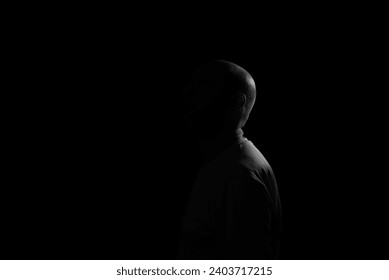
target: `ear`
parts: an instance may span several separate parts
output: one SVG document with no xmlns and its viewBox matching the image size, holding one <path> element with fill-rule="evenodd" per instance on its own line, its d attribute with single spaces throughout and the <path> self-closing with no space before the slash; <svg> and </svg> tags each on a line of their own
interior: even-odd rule
<svg viewBox="0 0 389 280">
<path fill-rule="evenodd" d="M 245 95 L 244 94 L 240 94 L 237 99 L 235 104 L 236 104 L 234 109 L 237 110 L 238 110 L 242 109 L 245 104 L 247 99 Z"/>
</svg>

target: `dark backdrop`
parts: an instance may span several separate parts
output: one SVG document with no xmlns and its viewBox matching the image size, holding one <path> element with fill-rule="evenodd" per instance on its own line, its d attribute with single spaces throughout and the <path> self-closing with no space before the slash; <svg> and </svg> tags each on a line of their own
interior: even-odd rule
<svg viewBox="0 0 389 280">
<path fill-rule="evenodd" d="M 250 31 L 250 38 L 243 31 L 222 33 L 216 27 L 207 38 L 191 29 L 167 35 L 168 26 L 153 29 L 153 33 L 109 28 L 86 24 L 67 33 L 67 26 L 51 32 L 34 33 L 26 39 L 28 48 L 19 45 L 15 57 L 20 61 L 13 88 L 9 90 L 11 99 L 6 121 L 9 125 L 10 153 L 5 172 L 10 178 L 3 187 L 2 204 L 3 221 L 2 231 L 4 248 L 0 252 L 2 259 L 175 259 L 178 242 L 180 219 L 200 162 L 198 150 L 179 125 L 180 115 L 180 91 L 197 66 L 214 59 L 226 59 L 241 65 L 253 75 L 258 87 L 257 102 L 244 133 L 261 150 L 272 166 L 278 181 L 284 216 L 281 259 L 387 259 L 388 244 L 386 238 L 385 218 L 387 211 L 383 189 L 387 186 L 380 179 L 385 170 L 379 160 L 382 150 L 377 148 L 382 139 L 383 117 L 380 104 L 372 95 L 377 91 L 373 86 L 376 75 L 371 72 L 370 57 L 361 51 L 359 40 L 352 30 L 328 32 L 326 26 L 290 25 L 275 26 L 269 31 L 266 25 Z"/>
</svg>

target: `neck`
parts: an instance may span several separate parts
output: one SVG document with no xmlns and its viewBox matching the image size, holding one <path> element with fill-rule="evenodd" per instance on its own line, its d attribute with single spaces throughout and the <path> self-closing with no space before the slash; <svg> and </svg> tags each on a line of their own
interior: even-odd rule
<svg viewBox="0 0 389 280">
<path fill-rule="evenodd" d="M 240 128 L 234 130 L 222 131 L 220 133 L 210 136 L 203 137 L 199 137 L 198 141 L 203 158 L 205 164 L 213 159 L 226 149 L 228 148 L 243 136 L 243 130 Z"/>
</svg>

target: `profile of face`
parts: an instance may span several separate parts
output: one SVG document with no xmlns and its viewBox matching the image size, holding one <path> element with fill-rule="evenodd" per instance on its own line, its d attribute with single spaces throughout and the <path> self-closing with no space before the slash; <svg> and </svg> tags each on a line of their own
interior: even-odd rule
<svg viewBox="0 0 389 280">
<path fill-rule="evenodd" d="M 254 81 L 249 73 L 241 67 L 233 63 L 225 61 L 214 61 L 199 68 L 192 77 L 189 83 L 183 92 L 183 98 L 184 116 L 182 122 L 190 133 L 199 136 L 216 134 L 223 130 L 234 129 L 242 127 L 247 119 L 255 100 L 255 85 Z"/>
<path fill-rule="evenodd" d="M 208 135 L 219 132 L 223 127 L 225 111 L 223 109 L 222 103 L 219 97 L 222 87 L 222 79 L 221 75 L 211 68 L 201 68 L 193 75 L 187 87 L 183 91 L 183 103 L 184 109 L 183 124 L 190 133 L 197 135 L 206 134 Z"/>
</svg>

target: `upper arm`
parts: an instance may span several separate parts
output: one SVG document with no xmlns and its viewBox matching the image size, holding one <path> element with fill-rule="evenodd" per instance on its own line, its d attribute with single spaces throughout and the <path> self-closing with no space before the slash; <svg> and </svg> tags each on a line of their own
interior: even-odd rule
<svg viewBox="0 0 389 280">
<path fill-rule="evenodd" d="M 270 241 L 268 240 L 269 236 L 271 219 L 270 201 L 270 197 L 265 186 L 248 173 L 243 173 L 238 176 L 234 176 L 227 182 L 222 199 L 222 203 L 220 225 L 222 239 L 227 253 L 235 254 L 234 259 L 240 256 L 243 258 L 254 258 L 258 259 L 263 258 L 266 254 L 267 247 Z"/>
</svg>

